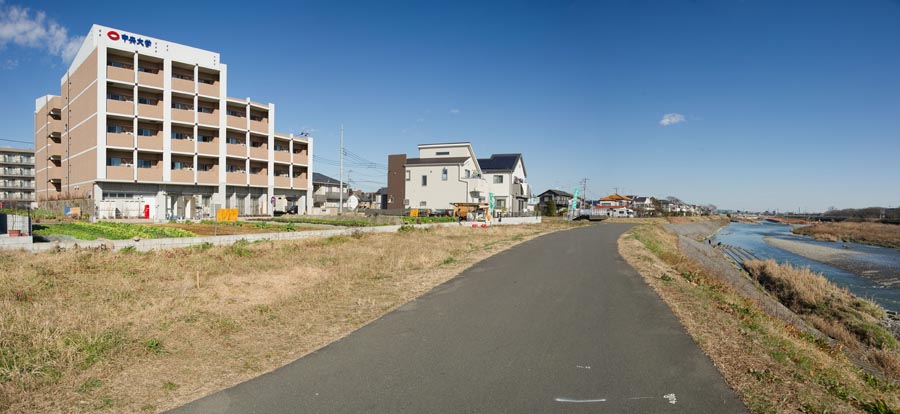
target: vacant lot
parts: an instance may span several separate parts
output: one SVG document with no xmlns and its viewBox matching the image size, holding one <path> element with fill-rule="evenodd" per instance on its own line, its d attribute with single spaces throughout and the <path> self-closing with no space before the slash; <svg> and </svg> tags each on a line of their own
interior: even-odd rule
<svg viewBox="0 0 900 414">
<path fill-rule="evenodd" d="M 537 235 L 570 227 L 565 223 L 523 226 L 501 226 L 489 228 L 452 227 L 423 230 L 406 229 L 393 234 L 366 234 L 287 242 L 238 243 L 225 247 L 200 246 L 178 250 L 142 253 L 78 250 L 33 255 L 19 252 L 0 252 L 0 403 L 0 411 L 15 413 L 78 412 L 155 412 L 167 409 L 274 369 L 335 340 L 456 275 L 476 261 Z"/>
<path fill-rule="evenodd" d="M 793 232 L 799 234 L 810 236 L 820 240 L 853 242 L 893 248 L 900 248 L 900 225 L 876 223 L 867 223 L 839 222 L 837 223 L 826 223 L 794 228 Z"/>
</svg>

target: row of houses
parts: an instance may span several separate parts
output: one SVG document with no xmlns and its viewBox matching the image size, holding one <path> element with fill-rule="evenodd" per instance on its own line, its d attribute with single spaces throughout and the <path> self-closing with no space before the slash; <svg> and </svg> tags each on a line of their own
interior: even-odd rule
<svg viewBox="0 0 900 414">
<path fill-rule="evenodd" d="M 684 215 L 688 216 L 710 214 L 711 212 L 707 207 L 685 203 L 674 197 L 669 197 L 665 199 L 658 199 L 652 196 L 622 195 L 615 193 L 596 200 L 587 200 L 580 194 L 575 204 L 577 209 L 590 210 L 589 214 L 596 216 L 619 217 L 650 217 L 662 215 Z M 550 189 L 537 196 L 537 203 L 539 210 L 546 214 L 556 214 L 570 207 L 575 196 L 571 193 L 555 189 Z M 550 211 L 555 205 L 556 211 Z"/>
</svg>

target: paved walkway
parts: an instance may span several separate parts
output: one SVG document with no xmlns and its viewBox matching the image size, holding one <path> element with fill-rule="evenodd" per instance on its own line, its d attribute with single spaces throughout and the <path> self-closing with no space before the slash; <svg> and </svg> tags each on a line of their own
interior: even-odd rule
<svg viewBox="0 0 900 414">
<path fill-rule="evenodd" d="M 714 366 L 689 337 L 669 309 L 617 253 L 616 239 L 630 224 L 603 224 L 543 236 L 480 262 L 456 278 L 339 341 L 271 373 L 183 406 L 171 413 L 679 413 L 740 413 L 746 411 Z"/>
</svg>

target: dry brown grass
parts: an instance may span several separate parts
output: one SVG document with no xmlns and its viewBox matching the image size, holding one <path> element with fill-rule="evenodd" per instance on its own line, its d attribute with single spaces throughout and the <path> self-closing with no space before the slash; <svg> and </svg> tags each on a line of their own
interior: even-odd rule
<svg viewBox="0 0 900 414">
<path fill-rule="evenodd" d="M 813 237 L 820 240 L 835 241 L 839 240 L 895 248 L 900 248 L 900 225 L 860 222 L 839 222 L 835 223 L 826 223 L 794 228 L 792 232 Z"/>
<path fill-rule="evenodd" d="M 32 255 L 20 252 L 0 252 L 0 412 L 20 413 L 87 412 L 158 412 L 272 370 L 341 337 L 450 278 L 474 262 L 536 235 L 568 227 L 562 224 L 522 226 L 500 226 L 484 229 L 450 227 L 388 234 L 355 235 L 303 241 L 242 243 L 224 247 L 199 246 L 185 249 L 144 253 L 77 250 Z"/>
<path fill-rule="evenodd" d="M 865 413 L 864 404 L 882 401 L 892 407 L 900 407 L 900 394 L 897 387 L 863 372 L 840 350 L 768 316 L 749 300 L 742 297 L 679 252 L 677 237 L 667 232 L 661 226 L 646 225 L 635 228 L 620 239 L 619 251 L 658 293 L 722 373 L 728 383 L 735 389 L 752 413 Z"/>
</svg>

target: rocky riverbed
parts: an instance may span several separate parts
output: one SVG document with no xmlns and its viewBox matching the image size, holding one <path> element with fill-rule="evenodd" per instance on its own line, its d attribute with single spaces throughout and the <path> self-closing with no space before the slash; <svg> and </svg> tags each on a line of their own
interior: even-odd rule
<svg viewBox="0 0 900 414">
<path fill-rule="evenodd" d="M 840 248 L 838 244 L 833 247 L 818 245 L 796 240 L 789 240 L 777 237 L 763 237 L 764 241 L 773 246 L 810 259 L 818 261 L 869 279 L 885 287 L 900 285 L 900 260 L 885 260 L 877 261 L 867 260 L 865 255 L 851 249 Z"/>
</svg>

